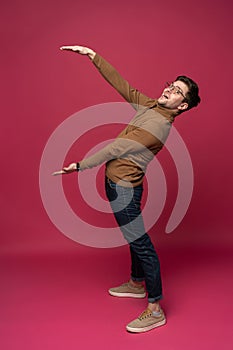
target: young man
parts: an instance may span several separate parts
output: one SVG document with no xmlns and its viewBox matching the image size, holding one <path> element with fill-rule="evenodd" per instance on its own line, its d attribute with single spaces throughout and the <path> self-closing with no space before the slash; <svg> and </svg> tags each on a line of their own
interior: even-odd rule
<svg viewBox="0 0 233 350">
<path fill-rule="evenodd" d="M 149 98 L 129 85 L 113 67 L 94 51 L 86 47 L 78 46 L 63 46 L 60 50 L 67 50 L 88 56 L 102 75 L 137 111 L 136 115 L 129 124 L 114 141 L 92 156 L 63 168 L 62 172 L 67 174 L 76 171 L 81 171 L 106 163 L 106 193 L 111 205 L 116 220 L 130 248 L 131 260 L 131 276 L 129 281 L 118 287 L 109 289 L 109 293 L 114 296 L 121 297 L 144 298 L 148 292 L 148 304 L 146 309 L 139 317 L 128 324 L 125 328 L 131 332 L 144 332 L 165 324 L 166 319 L 159 302 L 162 297 L 162 287 L 159 260 L 152 243 L 145 229 L 141 212 L 142 184 L 147 165 L 164 145 L 175 117 L 181 113 L 197 106 L 200 101 L 198 85 L 187 76 L 180 76 L 172 83 L 167 85 L 159 99 Z M 145 280 L 146 291 L 144 288 Z"/>
</svg>

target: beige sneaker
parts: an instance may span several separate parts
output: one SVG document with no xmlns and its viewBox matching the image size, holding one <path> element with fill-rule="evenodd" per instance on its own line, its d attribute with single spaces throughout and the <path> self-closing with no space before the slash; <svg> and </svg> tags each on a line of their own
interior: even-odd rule
<svg viewBox="0 0 233 350">
<path fill-rule="evenodd" d="M 109 294 L 113 296 L 122 297 L 140 298 L 144 298 L 146 296 L 146 292 L 144 288 L 144 286 L 140 286 L 136 287 L 132 286 L 128 281 L 127 283 L 125 283 L 120 286 L 112 288 L 109 289 Z"/>
<path fill-rule="evenodd" d="M 163 325 L 166 323 L 166 319 L 164 314 L 161 308 L 159 313 L 155 313 L 148 309 L 147 309 L 136 319 L 129 323 L 126 327 L 127 331 L 136 333 L 145 332 L 151 330 L 155 328 Z"/>
</svg>

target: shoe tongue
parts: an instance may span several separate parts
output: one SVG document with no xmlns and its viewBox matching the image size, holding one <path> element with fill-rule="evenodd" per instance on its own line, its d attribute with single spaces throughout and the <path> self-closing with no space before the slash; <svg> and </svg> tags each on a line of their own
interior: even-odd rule
<svg viewBox="0 0 233 350">
<path fill-rule="evenodd" d="M 151 316 L 152 315 L 152 311 L 149 309 L 144 310 L 143 312 L 139 317 L 139 319 L 142 319 L 148 316 Z"/>
</svg>

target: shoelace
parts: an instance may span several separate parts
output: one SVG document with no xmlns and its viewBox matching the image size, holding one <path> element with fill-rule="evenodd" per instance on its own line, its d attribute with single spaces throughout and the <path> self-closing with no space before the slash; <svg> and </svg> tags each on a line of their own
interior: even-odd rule
<svg viewBox="0 0 233 350">
<path fill-rule="evenodd" d="M 153 312 L 149 309 L 145 309 L 147 310 L 144 310 L 140 316 L 138 318 L 140 321 L 151 316 L 153 316 Z M 158 311 L 161 313 L 161 310 Z"/>
<path fill-rule="evenodd" d="M 152 316 L 152 312 L 148 309 L 144 310 L 140 316 L 137 318 L 140 320 L 144 319 L 148 317 Z"/>
</svg>

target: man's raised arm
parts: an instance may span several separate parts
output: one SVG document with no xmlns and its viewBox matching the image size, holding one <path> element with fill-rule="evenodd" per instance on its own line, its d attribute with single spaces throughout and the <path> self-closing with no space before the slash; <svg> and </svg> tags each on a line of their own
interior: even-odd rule
<svg viewBox="0 0 233 350">
<path fill-rule="evenodd" d="M 64 50 L 72 51 L 83 55 L 87 55 L 93 62 L 96 67 L 104 78 L 120 93 L 125 100 L 132 104 L 135 109 L 139 109 L 141 105 L 142 106 L 148 107 L 155 103 L 155 100 L 141 93 L 136 89 L 130 86 L 128 82 L 119 74 L 115 68 L 94 51 L 91 49 L 86 47 L 80 46 L 74 45 L 76 46 L 63 46 L 59 49 Z"/>
</svg>

